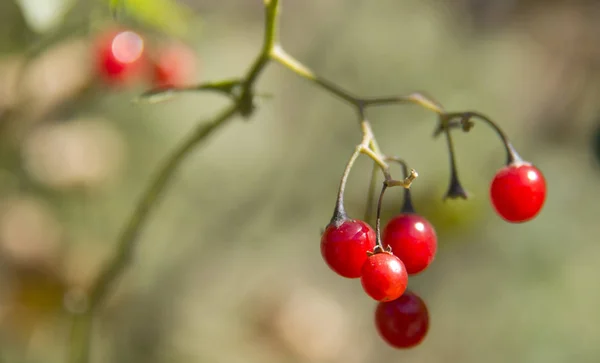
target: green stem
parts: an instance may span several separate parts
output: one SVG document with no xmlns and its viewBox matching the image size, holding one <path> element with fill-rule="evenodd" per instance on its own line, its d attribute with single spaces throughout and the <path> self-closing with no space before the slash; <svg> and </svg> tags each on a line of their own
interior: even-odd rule
<svg viewBox="0 0 600 363">
<path fill-rule="evenodd" d="M 145 223 L 174 175 L 176 170 L 190 152 L 209 136 L 221 127 L 237 113 L 237 105 L 235 104 L 226 108 L 210 122 L 201 124 L 192 135 L 182 142 L 168 158 L 158 172 L 145 192 L 118 239 L 116 251 L 101 270 L 98 276 L 94 281 L 88 295 L 88 310 L 75 318 L 70 360 L 73 363 L 82 363 L 88 361 L 91 341 L 91 333 L 92 321 L 95 313 L 109 295 L 111 289 L 125 270 L 131 260 L 139 233 Z"/>
<path fill-rule="evenodd" d="M 367 198 L 364 217 L 364 221 L 370 224 L 372 222 L 373 212 L 373 206 L 375 198 L 376 186 L 377 181 L 377 177 L 379 170 L 379 166 L 373 161 L 373 165 L 369 183 Z"/>
<path fill-rule="evenodd" d="M 313 82 L 341 99 L 354 106 L 360 108 L 362 108 L 361 100 L 354 96 L 349 92 L 336 85 L 333 83 L 318 76 L 311 70 L 287 53 L 284 49 L 279 46 L 275 46 L 272 50 L 271 54 L 271 58 L 298 75 Z"/>
<path fill-rule="evenodd" d="M 123 271 L 130 259 L 140 230 L 147 219 L 154 206 L 158 201 L 163 191 L 172 179 L 175 171 L 190 152 L 200 143 L 222 126 L 236 114 L 237 108 L 235 104 L 226 108 L 210 122 L 201 124 L 167 159 L 157 173 L 149 187 L 143 195 L 132 216 L 119 237 L 116 252 L 106 267 L 102 269 L 89 294 L 90 304 L 90 309 L 94 309 L 103 302 L 112 283 Z"/>
<path fill-rule="evenodd" d="M 88 306 L 85 312 L 74 316 L 69 359 L 70 363 L 85 363 L 89 361 L 92 333 L 91 331 L 95 313 L 109 295 L 110 290 L 128 266 L 134 252 L 138 235 L 174 175 L 176 170 L 190 153 L 213 133 L 233 118 L 236 114 L 249 115 L 248 105 L 252 106 L 254 96 L 253 87 L 260 74 L 267 65 L 273 48 L 276 43 L 278 4 L 278 0 L 265 0 L 265 35 L 262 49 L 242 81 L 242 90 L 240 96 L 235 103 L 227 107 L 209 122 L 200 124 L 196 130 L 176 148 L 163 164 L 151 182 L 118 238 L 114 255 L 109 259 L 93 282 L 88 293 Z M 215 88 L 227 91 L 228 86 L 235 87 L 235 82 L 216 84 Z"/>
</svg>

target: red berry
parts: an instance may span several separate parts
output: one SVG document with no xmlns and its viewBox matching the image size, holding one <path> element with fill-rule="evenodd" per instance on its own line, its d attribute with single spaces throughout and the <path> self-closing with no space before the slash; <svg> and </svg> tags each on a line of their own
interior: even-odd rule
<svg viewBox="0 0 600 363">
<path fill-rule="evenodd" d="M 131 80 L 141 75 L 143 70 L 145 61 L 144 52 L 144 39 L 137 33 L 130 30 L 111 31 L 99 39 L 96 51 L 96 59 L 99 74 L 109 83 L 123 83 Z"/>
<path fill-rule="evenodd" d="M 381 337 L 391 346 L 397 348 L 411 348 L 421 343 L 427 334 L 429 327 L 429 315 L 427 307 L 424 301 L 417 295 L 410 291 L 406 291 L 402 296 L 395 300 L 387 302 L 380 302 L 377 307 L 375 313 L 375 319 L 376 327 Z"/>
<path fill-rule="evenodd" d="M 384 252 L 374 254 L 369 257 L 362 268 L 361 281 L 363 288 L 367 294 L 377 301 L 389 301 L 397 299 L 405 292 L 408 282 L 408 276 L 403 262 L 397 257 L 390 253 Z"/>
<path fill-rule="evenodd" d="M 427 268 L 434 259 L 437 251 L 437 237 L 434 227 L 423 217 L 419 215 L 406 213 L 397 216 L 390 220 L 383 231 L 383 244 L 392 248 L 392 253 L 400 258 L 404 264 L 408 274 L 416 274 Z"/>
<path fill-rule="evenodd" d="M 544 204 L 546 196 L 546 183 L 543 174 L 536 168 L 532 165 L 527 163 L 521 163 L 517 164 L 512 164 L 499 170 L 491 183 L 490 192 L 491 201 L 495 209 L 500 216 L 507 221 L 515 223 L 524 222 L 533 219 L 539 212 Z"/>
<path fill-rule="evenodd" d="M 175 87 L 182 87 L 191 84 L 194 80 L 196 73 L 197 60 L 194 52 L 189 47 L 182 43 L 173 43 L 160 49 L 157 55 L 154 65 L 154 80 L 155 86 L 160 88 Z"/>
<path fill-rule="evenodd" d="M 352 278 L 357 278 L 361 276 L 361 269 L 368 257 L 367 253 L 374 249 L 376 242 L 376 238 L 375 231 L 365 222 L 358 220 L 346 220 L 337 226 L 334 224 L 330 224 L 323 233 L 321 240 L 321 252 L 325 261 L 331 269 L 343 277 Z"/>
</svg>

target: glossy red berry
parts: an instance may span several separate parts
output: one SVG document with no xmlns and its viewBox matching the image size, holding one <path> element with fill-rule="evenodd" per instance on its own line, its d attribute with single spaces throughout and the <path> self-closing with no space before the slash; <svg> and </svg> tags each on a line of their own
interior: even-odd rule
<svg viewBox="0 0 600 363">
<path fill-rule="evenodd" d="M 110 83 L 122 83 L 131 81 L 140 76 L 143 72 L 145 64 L 144 39 L 136 32 L 129 30 L 114 30 L 106 34 L 99 39 L 96 50 L 96 56 L 97 68 L 100 75 L 104 80 Z"/>
<path fill-rule="evenodd" d="M 423 217 L 417 214 L 405 213 L 395 217 L 389 221 L 384 230 L 382 238 L 385 247 L 391 247 L 392 253 L 400 258 L 404 264 L 408 274 L 416 274 L 427 268 L 434 259 L 437 251 L 437 236 L 434 227 Z"/>
<path fill-rule="evenodd" d="M 334 222 L 326 228 L 321 238 L 321 253 L 325 261 L 331 269 L 343 277 L 352 278 L 357 278 L 361 276 L 361 269 L 368 257 L 368 252 L 372 251 L 376 243 L 376 238 L 375 231 L 365 222 L 358 220 L 346 220 L 337 226 Z"/>
<path fill-rule="evenodd" d="M 174 42 L 159 49 L 153 66 L 154 78 L 154 85 L 159 88 L 174 87 L 181 87 L 192 84 L 196 75 L 197 67 L 197 61 L 196 54 L 186 44 Z"/>
<path fill-rule="evenodd" d="M 375 323 L 379 334 L 390 346 L 397 348 L 411 348 L 416 346 L 422 342 L 426 335 L 429 329 L 429 315 L 427 307 L 424 301 L 417 295 L 410 291 L 406 291 L 402 296 L 395 300 L 387 302 L 380 302 L 377 306 L 375 313 Z"/>
<path fill-rule="evenodd" d="M 545 202 L 547 188 L 545 179 L 543 175 L 537 168 L 530 164 L 526 163 L 521 163 L 517 164 L 512 164 L 499 170 L 492 181 L 490 189 L 490 195 L 493 206 L 499 215 L 508 222 L 518 223 L 527 221 L 532 219 L 539 213 Z"/>
<path fill-rule="evenodd" d="M 361 282 L 364 290 L 369 296 L 378 301 L 389 301 L 397 299 L 405 292 L 408 282 L 408 276 L 403 262 L 397 257 L 390 253 L 384 252 L 374 254 L 370 256 L 362 267 Z"/>
</svg>

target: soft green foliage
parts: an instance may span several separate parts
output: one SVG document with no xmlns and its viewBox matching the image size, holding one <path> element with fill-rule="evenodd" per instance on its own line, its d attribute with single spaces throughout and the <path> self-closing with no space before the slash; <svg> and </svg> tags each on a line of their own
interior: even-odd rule
<svg viewBox="0 0 600 363">
<path fill-rule="evenodd" d="M 119 14 L 124 12 L 136 20 L 165 32 L 175 35 L 182 35 L 187 31 L 191 16 L 188 8 L 174 0 L 109 0 L 109 4 L 112 14 Z"/>
</svg>

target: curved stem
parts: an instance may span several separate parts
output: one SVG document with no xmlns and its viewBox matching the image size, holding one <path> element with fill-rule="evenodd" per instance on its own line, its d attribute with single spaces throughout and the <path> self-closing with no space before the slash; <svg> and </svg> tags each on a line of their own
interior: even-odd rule
<svg viewBox="0 0 600 363">
<path fill-rule="evenodd" d="M 347 91 L 335 84 L 317 75 L 311 70 L 286 52 L 281 46 L 274 46 L 270 55 L 272 59 L 279 63 L 293 72 L 302 77 L 313 82 L 319 86 L 355 107 L 358 110 L 360 119 L 364 119 L 364 113 L 366 108 L 373 106 L 413 103 L 437 113 L 440 114 L 444 113 L 444 109 L 441 104 L 431 98 L 424 95 L 422 93 L 416 92 L 406 96 L 391 96 L 385 97 L 363 98 L 358 97 Z"/>
<path fill-rule="evenodd" d="M 423 107 L 439 114 L 444 113 L 444 109 L 442 105 L 438 102 L 427 96 L 418 92 L 416 92 L 406 96 L 392 96 L 371 98 L 367 98 L 362 100 L 365 107 L 373 106 L 377 106 L 412 103 Z"/>
<path fill-rule="evenodd" d="M 382 187 L 379 197 L 377 205 L 376 216 L 376 243 L 380 250 L 383 251 L 384 249 L 381 238 L 381 213 L 383 197 L 385 192 L 388 187 L 388 185 L 387 181 L 384 181 Z"/>
<path fill-rule="evenodd" d="M 402 213 L 416 213 L 412 202 L 411 188 L 404 188 L 404 193 L 403 204 L 401 210 Z M 411 177 L 412 173 L 409 172 L 408 164 L 402 159 L 398 157 L 387 157 L 386 160 L 387 161 L 395 162 L 401 165 L 404 179 L 407 180 Z"/>
<path fill-rule="evenodd" d="M 314 72 L 287 53 L 284 49 L 279 46 L 274 46 L 270 55 L 272 59 L 281 64 L 298 75 L 315 83 L 331 93 L 355 107 L 362 108 L 361 101 L 355 96 L 333 83 L 321 77 L 317 76 Z"/>
<path fill-rule="evenodd" d="M 377 164 L 373 161 L 373 165 L 369 183 L 366 206 L 365 208 L 364 221 L 368 223 L 371 223 L 373 215 L 373 208 L 375 197 L 375 190 L 378 172 L 379 169 Z"/>
<path fill-rule="evenodd" d="M 350 158 L 346 166 L 340 182 L 333 215 L 331 219 L 330 224 L 337 226 L 341 225 L 344 221 L 348 219 L 347 214 L 345 210 L 344 203 L 344 199 L 345 189 L 348 179 L 351 170 L 355 162 L 361 153 L 361 148 L 362 147 L 358 146 L 353 153 Z"/>
<path fill-rule="evenodd" d="M 91 337 L 90 332 L 93 316 L 99 306 L 104 302 L 118 278 L 123 273 L 131 259 L 134 250 L 139 232 L 173 176 L 175 171 L 192 149 L 232 118 L 238 112 L 236 104 L 228 107 L 223 111 L 212 121 L 208 123 L 204 123 L 169 156 L 160 169 L 141 199 L 131 217 L 119 237 L 115 253 L 104 266 L 94 281 L 88 294 L 88 308 L 82 315 L 76 317 L 72 339 L 76 343 L 72 345 L 70 362 L 87 362 Z"/>
<path fill-rule="evenodd" d="M 459 180 L 456 162 L 456 158 L 455 151 L 451 134 L 449 128 L 444 128 L 444 133 L 446 137 L 448 151 L 449 155 L 450 167 L 450 180 L 449 187 L 444 199 L 448 199 L 449 198 L 454 199 L 458 198 L 467 199 L 468 195 L 464 188 L 462 186 Z"/>
<path fill-rule="evenodd" d="M 258 77 L 268 63 L 270 53 L 276 41 L 278 5 L 280 0 L 265 0 L 265 35 L 262 49 L 242 81 L 242 88 L 240 96 L 233 105 L 227 107 L 208 123 L 202 123 L 167 159 L 153 179 L 134 211 L 119 237 L 115 253 L 104 266 L 97 277 L 93 282 L 89 291 L 88 308 L 82 314 L 74 316 L 69 363 L 83 363 L 88 362 L 91 342 L 91 330 L 95 313 L 99 306 L 103 303 L 115 282 L 124 272 L 134 251 L 139 232 L 157 203 L 163 191 L 169 183 L 178 167 L 194 148 L 235 115 L 249 116 L 253 108 L 253 86 Z M 233 83 L 226 83 L 226 87 L 234 87 Z"/>
<path fill-rule="evenodd" d="M 210 122 L 201 124 L 192 135 L 182 142 L 180 146 L 169 156 L 160 169 L 138 204 L 130 220 L 122 231 L 118 240 L 116 253 L 102 270 L 92 286 L 89 296 L 90 309 L 94 309 L 103 302 L 113 281 L 121 274 L 131 257 L 140 229 L 148 218 L 152 208 L 159 199 L 163 191 L 171 180 L 175 171 L 185 158 L 201 141 L 205 139 L 234 116 L 237 111 L 237 107 L 233 105 L 228 107 Z"/>
<path fill-rule="evenodd" d="M 483 114 L 476 112 L 471 111 L 467 112 L 455 113 L 450 113 L 446 115 L 449 121 L 454 118 L 459 117 L 464 130 L 469 131 L 472 126 L 471 118 L 475 118 L 484 122 L 494 130 L 494 131 L 500 138 L 505 147 L 506 152 L 507 156 L 507 165 L 514 163 L 518 163 L 523 162 L 522 158 L 519 155 L 503 130 L 494 122 L 489 118 Z"/>
<path fill-rule="evenodd" d="M 345 189 L 350 172 L 355 162 L 361 153 L 370 157 L 374 162 L 374 166 L 375 168 L 379 167 L 384 175 L 385 179 L 391 179 L 388 171 L 389 167 L 382 156 L 377 152 L 372 150 L 371 147 L 378 148 L 377 144 L 375 143 L 373 133 L 369 121 L 364 118 L 361 122 L 361 128 L 363 136 L 360 144 L 356 147 L 347 164 L 341 179 L 333 215 L 330 224 L 339 225 L 348 218 L 344 206 L 344 197 Z"/>
</svg>

